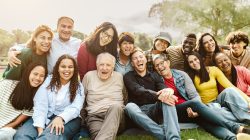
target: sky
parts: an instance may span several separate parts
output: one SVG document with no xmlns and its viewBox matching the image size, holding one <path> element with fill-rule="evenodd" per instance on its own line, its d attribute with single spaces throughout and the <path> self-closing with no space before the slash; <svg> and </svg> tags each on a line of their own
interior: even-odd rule
<svg viewBox="0 0 250 140">
<path fill-rule="evenodd" d="M 95 28 L 100 24 L 105 21 L 111 22 L 116 26 L 119 33 L 125 31 L 146 33 L 152 36 L 156 35 L 160 31 L 165 30 L 160 28 L 160 21 L 155 17 L 148 18 L 148 13 L 151 6 L 155 3 L 161 2 L 163 0 L 0 0 L 0 28 L 9 31 L 13 30 L 18 28 L 24 30 L 34 30 L 37 26 L 41 24 L 45 24 L 49 26 L 53 29 L 57 29 L 56 28 L 57 19 L 62 16 L 67 16 L 72 17 L 75 21 L 75 25 L 74 29 L 83 33 L 88 34 L 94 31 Z"/>
</svg>

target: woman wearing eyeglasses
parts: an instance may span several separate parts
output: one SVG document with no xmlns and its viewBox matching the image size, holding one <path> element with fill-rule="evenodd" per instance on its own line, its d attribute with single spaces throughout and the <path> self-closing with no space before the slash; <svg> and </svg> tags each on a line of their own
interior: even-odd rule
<svg viewBox="0 0 250 140">
<path fill-rule="evenodd" d="M 107 52 L 111 54 L 115 57 L 117 57 L 117 50 L 118 36 L 116 28 L 112 23 L 108 22 L 105 22 L 103 23 L 95 29 L 94 33 L 90 35 L 88 39 L 84 42 L 81 45 L 79 49 L 77 59 L 79 70 L 79 72 L 81 80 L 82 80 L 84 76 L 87 72 L 92 70 L 96 70 L 96 56 L 101 53 L 103 52 Z"/>
</svg>

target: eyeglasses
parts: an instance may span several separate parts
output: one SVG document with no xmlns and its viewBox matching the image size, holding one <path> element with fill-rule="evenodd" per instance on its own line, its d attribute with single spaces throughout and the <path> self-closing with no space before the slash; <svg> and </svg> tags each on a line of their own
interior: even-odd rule
<svg viewBox="0 0 250 140">
<path fill-rule="evenodd" d="M 112 40 L 113 39 L 113 35 L 108 34 L 108 32 L 106 31 L 101 32 L 103 33 L 104 37 L 106 37 L 110 40 Z"/>
<path fill-rule="evenodd" d="M 159 68 L 160 66 L 164 66 L 164 61 L 160 61 L 160 63 L 153 65 L 156 67 L 154 68 Z"/>
</svg>

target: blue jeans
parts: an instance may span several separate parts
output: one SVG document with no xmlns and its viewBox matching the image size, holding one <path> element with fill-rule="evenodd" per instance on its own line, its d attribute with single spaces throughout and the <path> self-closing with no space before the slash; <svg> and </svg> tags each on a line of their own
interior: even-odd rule
<svg viewBox="0 0 250 140">
<path fill-rule="evenodd" d="M 208 107 L 200 101 L 196 100 L 190 100 L 180 104 L 176 105 L 176 108 L 178 116 L 179 122 L 194 122 L 198 124 L 206 130 L 215 136 L 220 139 L 227 140 L 232 140 L 236 139 L 236 134 L 240 126 L 239 124 L 226 120 L 223 116 L 219 115 L 215 111 Z M 193 111 L 198 113 L 199 115 L 199 117 L 193 118 L 189 118 L 186 110 L 187 110 L 188 107 L 192 108 Z"/>
<path fill-rule="evenodd" d="M 50 128 L 45 128 L 43 132 L 40 136 L 36 136 L 38 135 L 37 130 L 33 125 L 33 119 L 31 118 L 27 121 L 25 122 L 23 126 L 18 129 L 17 132 L 14 137 L 14 140 L 36 140 L 34 139 L 41 140 L 46 140 L 50 139 L 57 140 L 65 140 L 72 139 L 76 133 L 80 131 L 81 118 L 78 117 L 70 121 L 66 124 L 64 126 L 64 133 L 60 135 L 56 135 L 54 130 L 53 133 L 50 133 Z"/>
<path fill-rule="evenodd" d="M 179 140 L 180 138 L 180 131 L 176 110 L 174 106 L 170 106 L 164 103 L 158 102 L 154 104 L 152 104 L 144 105 L 140 107 L 135 104 L 136 103 L 128 103 L 125 108 L 125 112 L 134 122 L 147 131 L 151 133 L 157 138 L 161 140 Z M 161 123 L 162 120 L 163 122 L 163 126 L 160 125 L 155 122 Z"/>
<path fill-rule="evenodd" d="M 249 106 L 247 102 L 239 93 L 235 88 L 229 87 L 231 88 L 227 88 L 222 91 L 217 98 L 216 102 L 220 104 L 223 107 L 228 108 L 233 115 L 238 121 L 238 122 L 245 123 L 250 123 L 250 114 L 248 112 L 249 110 Z"/>
</svg>

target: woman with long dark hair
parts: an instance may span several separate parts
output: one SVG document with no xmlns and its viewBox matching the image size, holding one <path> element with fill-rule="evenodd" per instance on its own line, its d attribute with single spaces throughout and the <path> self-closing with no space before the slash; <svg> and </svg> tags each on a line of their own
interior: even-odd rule
<svg viewBox="0 0 250 140">
<path fill-rule="evenodd" d="M 245 122 L 249 123 L 250 121 L 250 115 L 248 112 L 250 108 L 249 109 L 250 98 L 240 90 L 237 88 L 228 80 L 220 69 L 214 66 L 209 66 L 207 67 L 205 66 L 201 57 L 198 53 L 194 52 L 191 52 L 187 57 L 185 64 L 186 71 L 192 79 L 197 90 L 200 95 L 202 102 L 206 104 L 213 103 L 218 103 L 222 106 L 228 108 L 235 117 L 240 122 Z M 223 86 L 224 90 L 223 91 L 219 93 L 218 90 L 218 83 Z"/>
<path fill-rule="evenodd" d="M 94 33 L 90 35 L 88 39 L 84 42 L 82 43 L 78 52 L 77 61 L 79 68 L 80 79 L 83 79 L 84 76 L 87 72 L 92 70 L 96 70 L 96 59 L 97 55 L 103 52 L 107 52 L 114 56 L 115 58 L 117 57 L 118 37 L 117 31 L 115 26 L 111 23 L 109 22 L 105 22 L 103 23 L 95 29 Z"/>
<path fill-rule="evenodd" d="M 78 117 L 84 101 L 83 88 L 82 84 L 78 81 L 78 70 L 76 62 L 73 57 L 65 54 L 60 57 L 57 62 L 53 70 L 53 75 L 48 77 L 44 83 L 39 89 L 36 94 L 34 98 L 34 113 L 31 119 L 26 122 L 17 132 L 14 138 L 18 140 L 23 139 L 33 138 L 34 139 L 38 137 L 44 139 L 54 139 L 52 140 L 61 139 L 71 139 L 78 132 L 80 128 L 81 118 Z"/>
<path fill-rule="evenodd" d="M 0 81 L 0 96 L 1 94 L 0 101 L 0 139 L 12 139 L 12 138 L 16 131 L 15 128 L 16 128 L 25 121 L 31 116 L 32 116 L 33 110 L 32 111 L 33 105 L 33 96 L 34 98 L 36 92 L 39 87 L 43 82 L 47 74 L 47 69 L 45 65 L 41 63 L 31 63 L 25 70 L 23 73 L 22 78 L 21 77 L 20 82 L 15 80 L 4 79 Z"/>
<path fill-rule="evenodd" d="M 213 66 L 215 65 L 212 60 L 213 57 L 215 53 L 219 52 L 219 47 L 217 42 L 215 38 L 209 33 L 206 33 L 202 34 L 198 41 L 198 51 L 200 55 L 201 55 L 204 62 L 205 66 Z"/>
</svg>

